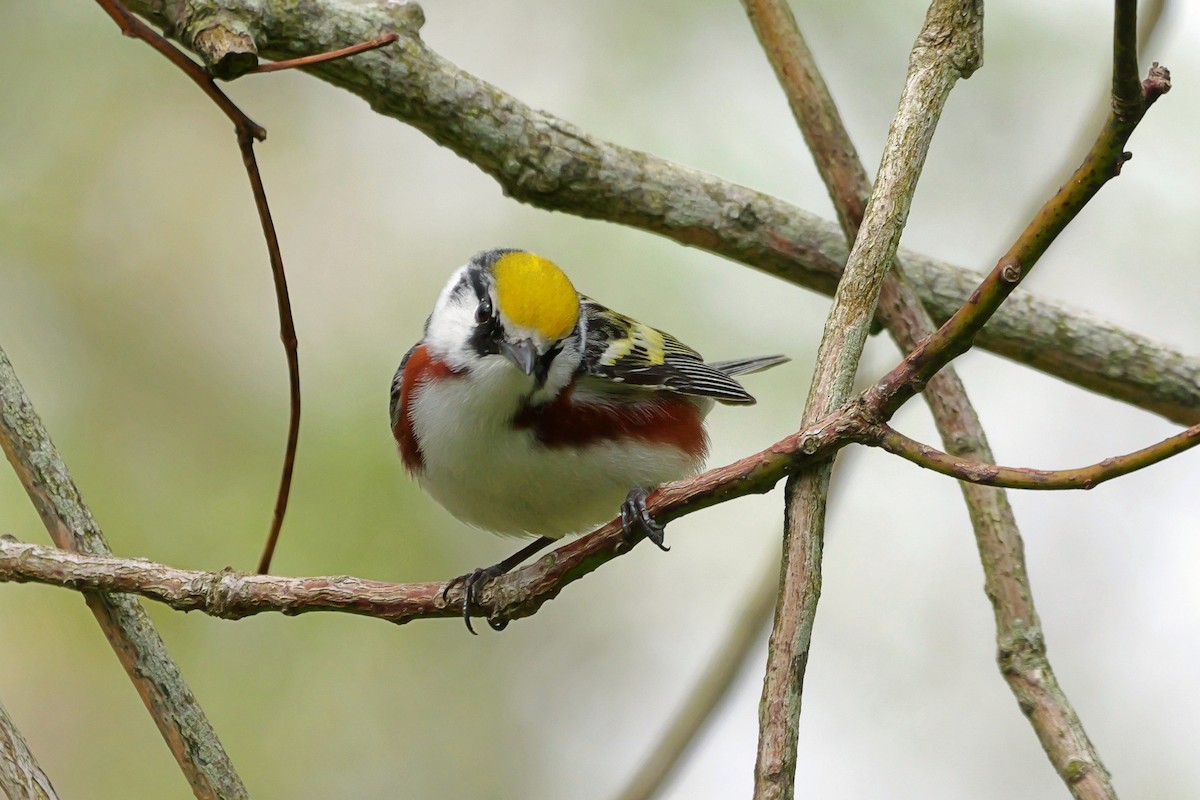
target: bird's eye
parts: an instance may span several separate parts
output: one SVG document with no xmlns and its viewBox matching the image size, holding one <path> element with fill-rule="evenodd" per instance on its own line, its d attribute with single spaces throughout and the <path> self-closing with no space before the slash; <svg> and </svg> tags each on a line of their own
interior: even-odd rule
<svg viewBox="0 0 1200 800">
<path fill-rule="evenodd" d="M 492 315 L 492 311 L 490 303 L 487 300 L 483 300 L 478 306 L 475 313 L 475 320 L 477 324 L 482 324 L 488 321 Z"/>
<path fill-rule="evenodd" d="M 500 325 L 496 324 L 491 327 L 489 334 L 490 339 L 495 342 L 499 342 L 503 337 L 503 332 Z"/>
</svg>

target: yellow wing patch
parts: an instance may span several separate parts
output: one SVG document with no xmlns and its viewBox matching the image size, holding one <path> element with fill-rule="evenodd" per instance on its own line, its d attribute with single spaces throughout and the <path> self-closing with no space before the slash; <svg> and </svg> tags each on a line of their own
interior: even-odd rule
<svg viewBox="0 0 1200 800">
<path fill-rule="evenodd" d="M 566 275 L 552 262 L 534 254 L 525 252 L 514 252 L 502 256 L 493 267 L 498 306 L 510 320 L 520 326 L 535 329 L 550 340 L 557 340 L 567 335 L 575 326 L 579 317 L 580 304 L 578 294 Z"/>
<path fill-rule="evenodd" d="M 610 365 L 625 361 L 631 364 L 648 365 L 660 365 L 665 363 L 667 355 L 667 334 L 624 316 L 613 313 L 613 317 L 618 318 L 625 330 L 625 336 L 611 340 L 601 359 L 601 363 Z"/>
</svg>

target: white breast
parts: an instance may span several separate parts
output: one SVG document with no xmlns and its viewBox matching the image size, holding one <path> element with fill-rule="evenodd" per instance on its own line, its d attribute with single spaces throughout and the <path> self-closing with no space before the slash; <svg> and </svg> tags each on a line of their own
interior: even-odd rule
<svg viewBox="0 0 1200 800">
<path fill-rule="evenodd" d="M 625 439 L 618 442 L 593 444 L 582 447 L 547 448 L 540 444 L 530 431 L 512 428 L 512 418 L 531 385 L 529 378 L 505 363 L 496 363 L 493 368 L 476 369 L 453 379 L 426 384 L 413 397 L 411 417 L 425 467 L 416 477 L 424 488 L 453 515 L 467 523 L 502 534 L 559 537 L 584 530 L 616 516 L 630 489 L 637 487 L 649 488 L 696 473 L 703 463 L 671 446 Z"/>
</svg>

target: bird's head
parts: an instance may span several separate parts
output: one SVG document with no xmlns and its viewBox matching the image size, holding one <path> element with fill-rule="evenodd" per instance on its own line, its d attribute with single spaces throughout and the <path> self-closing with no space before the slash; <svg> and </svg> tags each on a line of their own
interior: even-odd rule
<svg viewBox="0 0 1200 800">
<path fill-rule="evenodd" d="M 426 325 L 425 342 L 454 369 L 464 371 L 517 371 L 528 383 L 531 393 L 553 396 L 567 384 L 581 361 L 583 336 L 580 297 L 568 278 L 555 264 L 535 254 L 518 250 L 491 250 L 477 254 L 451 277 Z"/>
</svg>

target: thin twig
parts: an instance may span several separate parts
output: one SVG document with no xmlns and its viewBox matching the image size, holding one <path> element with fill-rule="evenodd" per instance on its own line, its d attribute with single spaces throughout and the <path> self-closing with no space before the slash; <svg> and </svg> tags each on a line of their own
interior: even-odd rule
<svg viewBox="0 0 1200 800">
<path fill-rule="evenodd" d="M 1144 99 L 1139 71 L 1138 52 L 1137 0 L 1115 0 L 1112 73 L 1112 113 L 1118 119 L 1128 119 L 1141 114 L 1148 105 Z"/>
<path fill-rule="evenodd" d="M 743 263 L 812 289 L 832 294 L 848 249 L 838 226 L 776 198 L 687 167 L 593 137 L 565 121 L 524 104 L 511 95 L 446 61 L 419 38 L 423 12 L 413 3 L 351 5 L 337 0 L 309 0 L 302 4 L 263 3 L 259 0 L 178 0 L 192 21 L 235 16 L 252 31 L 262 57 L 282 60 L 340 47 L 393 29 L 401 37 L 396 47 L 313 67 L 310 73 L 364 98 L 378 113 L 407 122 L 493 176 L 508 195 L 539 207 L 630 225 Z M 1200 422 L 1200 360 L 1056 302 L 1018 291 L 978 336 L 977 345 L 1090 390 L 1157 413 L 1185 426 Z M 977 273 L 901 249 L 911 280 L 936 322 L 944 321 L 967 301 L 978 282 Z M 162 27 L 173 23 L 158 0 L 127 0 L 127 5 Z"/>
<path fill-rule="evenodd" d="M 234 124 L 238 145 L 251 187 L 269 255 L 280 323 L 280 336 L 284 347 L 289 379 L 289 417 L 283 467 L 265 549 L 259 564 L 259 572 L 267 572 L 282 525 L 289 497 L 298 440 L 301 405 L 297 341 L 282 257 L 253 148 L 253 142 L 266 140 L 266 130 L 253 121 L 217 87 L 213 77 L 164 38 L 136 17 L 118 0 L 97 0 L 98 4 L 112 17 L 125 35 L 141 40 L 161 54 L 193 80 L 216 104 Z"/>
<path fill-rule="evenodd" d="M 239 133 L 245 132 L 258 141 L 266 140 L 266 131 L 241 111 L 216 84 L 207 72 L 164 38 L 131 13 L 120 0 L 96 0 L 99 5 L 118 25 L 124 35 L 141 40 L 158 52 L 187 75 L 192 81 L 198 85 L 232 122 Z"/>
<path fill-rule="evenodd" d="M 27 743 L 2 704 L 0 702 L 0 792 L 10 800 L 57 800 L 58 796 L 29 748 Z"/>
<path fill-rule="evenodd" d="M 354 55 L 383 47 L 398 40 L 400 35 L 393 32 L 368 41 L 324 53 L 281 61 L 271 62 L 260 64 L 253 69 L 249 70 L 244 74 L 260 74 L 310 66 Z"/>
<path fill-rule="evenodd" d="M 285 351 L 288 366 L 290 409 L 284 462 L 268 537 L 256 571 L 264 574 L 269 571 L 288 505 L 298 441 L 301 403 L 297 340 L 282 257 L 260 173 L 253 153 L 253 142 L 239 129 L 238 141 L 254 196 L 269 253 L 280 321 L 280 335 Z M 330 62 L 389 45 L 399 38 L 394 32 L 356 45 L 325 53 L 259 67 L 254 72 L 269 72 Z"/>
<path fill-rule="evenodd" d="M 280 337 L 284 347 L 288 370 L 290 407 L 284 461 L 267 540 L 257 568 L 260 573 L 268 572 L 285 516 L 289 498 L 297 449 L 301 409 L 301 396 L 297 340 L 282 257 L 261 177 L 254 154 L 252 141 L 240 131 L 238 140 L 268 249 L 280 323 Z"/>
<path fill-rule="evenodd" d="M 141 605 L 133 597 L 89 592 L 84 597 L 188 780 L 197 798 L 220 800 L 240 800 L 248 795 L 218 738 Z M 4 352 L 0 348 L 0 444 L 58 549 L 96 556 L 111 556 L 111 551 L 12 368 Z"/>
<path fill-rule="evenodd" d="M 280 336 L 285 352 L 289 386 L 289 416 L 283 466 L 267 539 L 258 567 L 263 574 L 269 570 L 287 509 L 298 443 L 301 403 L 297 340 L 282 256 L 253 147 L 254 141 L 265 140 L 266 131 L 247 116 L 217 87 L 212 76 L 130 12 L 119 0 L 96 0 L 114 20 L 125 35 L 144 41 L 184 72 L 210 97 L 234 124 L 239 148 L 251 187 L 268 251 L 280 323 Z M 339 50 L 258 67 L 253 72 L 266 72 L 330 62 L 391 44 L 399 38 L 394 32 Z"/>
<path fill-rule="evenodd" d="M 1014 489 L 1043 490 L 1090 489 L 1104 482 L 1143 469 L 1200 444 L 1200 424 L 1157 443 L 1128 454 L 1107 458 L 1095 464 L 1073 469 L 1051 470 L 1000 466 L 958 458 L 907 437 L 885 425 L 880 425 L 868 442 L 923 467 L 970 483 Z"/>
<path fill-rule="evenodd" d="M 1098 93 L 1092 107 L 1084 117 L 1070 143 L 1062 149 L 1069 160 L 1065 160 L 1056 168 L 1047 170 L 1039 187 L 1029 193 L 1030 203 L 1022 213 L 1014 214 L 1014 220 L 1031 219 L 1040 208 L 1044 198 L 1052 195 L 1068 178 L 1077 165 L 1074 159 L 1090 147 L 1095 137 L 1094 132 L 1102 127 L 1112 108 L 1112 85 L 1110 80 L 1103 85 L 1103 91 Z M 1144 52 L 1149 44 L 1158 36 L 1161 21 L 1168 16 L 1168 0 L 1149 0 L 1139 5 L 1137 43 L 1136 48 L 1138 53 Z M 1184 424 L 1193 424 L 1185 420 L 1175 420 Z M 1013 238 L 1020 231 L 1014 229 Z"/>
</svg>

